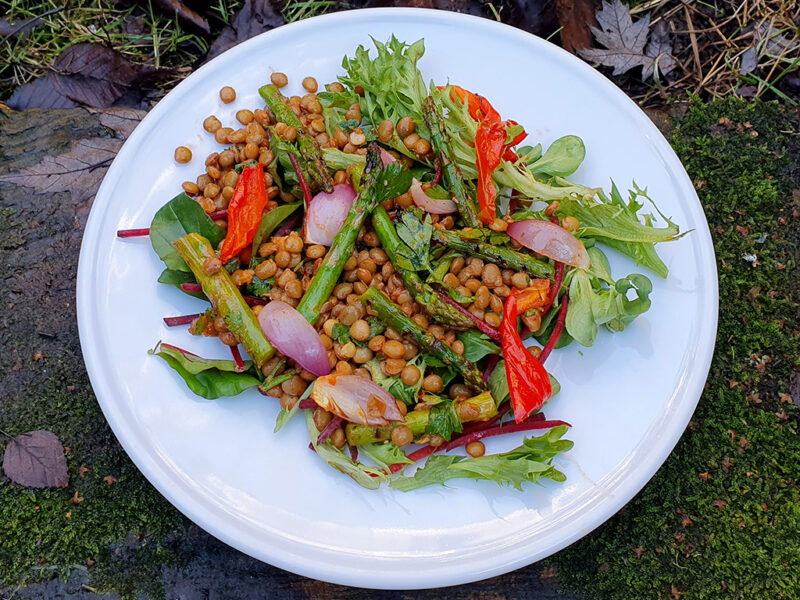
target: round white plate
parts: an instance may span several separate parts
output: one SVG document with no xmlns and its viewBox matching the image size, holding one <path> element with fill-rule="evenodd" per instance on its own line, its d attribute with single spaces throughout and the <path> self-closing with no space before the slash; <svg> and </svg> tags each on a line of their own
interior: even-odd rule
<svg viewBox="0 0 800 600">
<path fill-rule="evenodd" d="M 339 13 L 284 26 L 241 44 L 196 71 L 170 93 L 146 116 L 116 157 L 96 197 L 81 250 L 77 289 L 80 335 L 87 369 L 106 418 L 135 464 L 166 498 L 198 525 L 239 550 L 289 571 L 337 583 L 378 588 L 420 588 L 464 583 L 507 572 L 547 556 L 592 531 L 625 504 L 646 483 L 670 453 L 693 412 L 706 377 L 712 353 L 717 319 L 717 276 L 709 230 L 693 187 L 675 154 L 648 118 L 614 85 L 575 57 L 536 37 L 492 21 L 445 12 L 408 9 L 375 9 Z M 117 239 L 116 229 L 147 226 L 156 210 L 203 170 L 203 158 L 218 147 L 200 125 L 210 113 L 231 124 L 236 110 L 263 106 L 256 91 L 275 69 L 290 74 L 290 93 L 299 93 L 302 77 L 312 75 L 322 83 L 335 80 L 344 54 L 392 35 L 410 43 L 423 36 L 427 50 L 419 65 L 426 79 L 453 82 L 488 96 L 502 115 L 526 125 L 530 142 L 546 145 L 564 134 L 578 134 L 586 142 L 587 159 L 574 178 L 581 183 L 608 187 L 612 177 L 624 191 L 634 178 L 689 235 L 658 248 L 671 272 L 665 281 L 653 275 L 652 308 L 622 334 L 601 333 L 592 349 L 574 345 L 554 353 L 547 364 L 562 384 L 562 392 L 545 407 L 547 417 L 571 421 L 574 449 L 556 460 L 569 479 L 563 484 L 549 482 L 520 491 L 486 482 L 462 481 L 409 493 L 366 490 L 320 461 L 307 447 L 308 437 L 302 417 L 273 435 L 278 403 L 253 392 L 210 402 L 192 395 L 181 380 L 161 359 L 146 354 L 161 339 L 211 357 L 228 357 L 218 341 L 192 337 L 182 328 L 166 328 L 161 317 L 202 311 L 203 303 L 155 281 L 163 267 L 146 239 Z M 609 251 L 615 278 L 637 270 L 630 260 Z M 172 160 L 175 146 L 188 145 L 196 158 L 186 166 Z M 235 87 L 238 97 L 232 105 L 222 105 L 217 92 L 226 84 Z M 518 439 L 491 440 L 489 451 L 511 448 Z"/>
</svg>

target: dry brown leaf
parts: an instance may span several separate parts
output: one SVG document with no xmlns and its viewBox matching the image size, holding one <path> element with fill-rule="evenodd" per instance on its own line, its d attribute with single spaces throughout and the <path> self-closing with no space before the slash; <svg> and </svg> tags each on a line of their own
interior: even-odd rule
<svg viewBox="0 0 800 600">
<path fill-rule="evenodd" d="M 57 156 L 45 156 L 39 164 L 25 169 L 0 176 L 0 181 L 29 188 L 38 193 L 72 192 L 74 202 L 79 203 L 93 197 L 106 171 L 122 144 L 122 140 L 115 138 L 93 138 L 74 141 L 69 151 Z"/>
<path fill-rule="evenodd" d="M 7 106 L 15 110 L 22 110 L 30 108 L 74 108 L 79 105 L 63 95 L 56 87 L 56 81 L 60 75 L 50 73 L 43 77 L 32 81 L 17 88 L 6 102 Z"/>
<path fill-rule="evenodd" d="M 600 6 L 596 0 L 555 0 L 558 22 L 561 27 L 560 35 L 563 48 L 573 53 L 580 49 L 592 47 L 592 38 L 589 26 L 594 26 L 597 22 L 595 16 L 596 11 Z"/>
<path fill-rule="evenodd" d="M 68 476 L 66 460 L 63 446 L 56 435 L 46 430 L 36 430 L 16 436 L 10 441 L 6 448 L 3 463 L 3 469 L 7 477 L 17 484 L 27 487 L 36 488 L 53 488 L 66 487 L 68 483 Z"/>
<path fill-rule="evenodd" d="M 671 48 L 668 34 L 665 29 L 656 30 L 648 43 L 648 34 L 650 22 L 649 13 L 634 23 L 629 8 L 619 0 L 614 0 L 613 3 L 603 2 L 603 8 L 596 15 L 599 26 L 591 28 L 598 43 L 602 44 L 605 48 L 588 48 L 577 51 L 580 56 L 589 61 L 613 68 L 613 75 L 619 75 L 638 66 L 642 66 L 642 80 L 652 76 L 656 68 L 663 74 L 667 74 L 677 65 L 669 55 Z"/>
<path fill-rule="evenodd" d="M 212 43 L 207 56 L 207 61 L 241 42 L 267 31 L 284 24 L 284 20 L 281 14 L 272 5 L 269 0 L 246 0 L 244 5 L 232 19 L 230 26 L 225 27 L 216 40 Z"/>
</svg>

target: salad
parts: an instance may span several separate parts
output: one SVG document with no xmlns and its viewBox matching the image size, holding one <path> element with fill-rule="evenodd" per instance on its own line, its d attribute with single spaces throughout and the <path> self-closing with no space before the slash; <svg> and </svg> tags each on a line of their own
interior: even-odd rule
<svg viewBox="0 0 800 600">
<path fill-rule="evenodd" d="M 320 91 L 315 78 L 302 79 L 305 96 L 283 96 L 289 77 L 277 72 L 259 91 L 266 106 L 235 112 L 236 126 L 224 126 L 217 116 L 209 116 L 202 125 L 221 147 L 206 158 L 203 172 L 155 214 L 149 229 L 119 231 L 121 237 L 147 235 L 165 267 L 158 280 L 206 302 L 203 312 L 164 319 L 168 326 L 187 326 L 191 335 L 216 337 L 230 349 L 231 359 L 208 359 L 161 341 L 151 351 L 179 374 L 193 393 L 212 400 L 254 389 L 281 402 L 275 433 L 300 412 L 305 418 L 312 450 L 325 462 L 371 490 L 385 483 L 403 492 L 461 477 L 522 487 L 525 482 L 565 479 L 552 460 L 572 447 L 566 422 L 547 419 L 541 409 L 561 388 L 545 365 L 551 353 L 573 342 L 591 347 L 601 328 L 619 333 L 650 307 L 651 279 L 640 273 L 614 279 L 602 245 L 626 255 L 657 276 L 667 277 L 667 268 L 655 252 L 655 244 L 679 238 L 679 227 L 663 215 L 643 213 L 647 192 L 635 185 L 625 198 L 613 183 L 609 194 L 568 180 L 585 159 L 584 143 L 572 134 L 544 147 L 530 144 L 524 126 L 501 115 L 484 96 L 447 82 L 426 82 L 416 64 L 425 51 L 423 39 L 409 45 L 393 38 L 370 51 L 361 46 L 343 61 L 344 74 Z M 512 432 L 534 432 L 509 452 L 488 455 L 482 439 Z M 176 162 L 191 162 L 191 151 L 182 145 L 175 150 Z M 235 89 L 224 87 L 219 96 L 226 105 L 235 99 Z"/>
</svg>

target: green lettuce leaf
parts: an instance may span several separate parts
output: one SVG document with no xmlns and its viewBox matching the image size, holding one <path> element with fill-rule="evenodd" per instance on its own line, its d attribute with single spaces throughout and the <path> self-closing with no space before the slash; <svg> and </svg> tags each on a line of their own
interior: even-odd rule
<svg viewBox="0 0 800 600">
<path fill-rule="evenodd" d="M 227 396 L 235 396 L 248 389 L 259 385 L 261 381 L 253 374 L 252 361 L 245 361 L 246 371 L 238 374 L 233 360 L 207 359 L 176 347 L 159 343 L 149 354 L 158 356 L 165 360 L 184 380 L 192 392 L 207 399 L 214 399 Z"/>
<path fill-rule="evenodd" d="M 486 334 L 482 333 L 476 329 L 471 329 L 457 334 L 457 338 L 464 344 L 464 351 L 463 356 L 468 360 L 475 363 L 488 355 L 495 355 L 500 353 L 500 347 L 491 340 Z"/>
<path fill-rule="evenodd" d="M 384 443 L 364 444 L 358 447 L 359 453 L 364 455 L 371 459 L 376 465 L 382 469 L 388 469 L 390 465 L 397 464 L 412 464 L 412 462 L 400 448 L 393 443 L 389 442 Z"/>
<path fill-rule="evenodd" d="M 158 282 L 174 286 L 178 289 L 187 294 L 194 297 L 206 300 L 206 296 L 201 292 L 187 292 L 181 288 L 181 285 L 185 283 L 197 283 L 193 274 L 189 271 L 185 271 L 175 270 L 167 268 L 162 272 L 158 278 Z"/>
<path fill-rule="evenodd" d="M 426 356 L 422 353 L 419 354 L 406 364 L 416 366 L 420 371 L 420 377 L 417 383 L 413 386 L 408 386 L 403 383 L 400 376 L 387 376 L 381 371 L 380 362 L 377 358 L 373 358 L 363 366 L 369 370 L 373 381 L 388 391 L 394 398 L 403 402 L 409 405 L 413 405 L 417 403 L 418 396 L 421 389 L 427 366 L 426 363 Z"/>
<path fill-rule="evenodd" d="M 444 400 L 431 406 L 429 414 L 429 419 L 424 433 L 432 435 L 437 434 L 443 437 L 446 441 L 450 441 L 451 437 L 453 433 L 460 433 L 463 429 L 462 425 L 457 413 L 454 400 Z"/>
<path fill-rule="evenodd" d="M 500 360 L 490 375 L 488 385 L 493 398 L 498 406 L 510 398 L 509 390 L 505 365 L 505 360 Z M 551 398 L 557 395 L 561 389 L 560 383 L 552 374 L 548 372 L 551 385 Z"/>
<path fill-rule="evenodd" d="M 301 401 L 309 397 L 313 389 L 314 382 L 312 381 L 307 387 L 304 393 L 300 397 L 290 410 L 281 409 L 276 419 L 276 424 L 274 429 L 274 433 L 279 432 L 291 419 L 298 411 Z M 313 415 L 313 411 L 307 411 L 310 413 Z"/>
<path fill-rule="evenodd" d="M 215 249 L 225 236 L 225 231 L 214 223 L 196 201 L 182 192 L 156 212 L 150 226 L 150 240 L 154 250 L 170 270 L 176 271 L 191 272 L 172 244 L 189 233 L 196 232 L 207 239 Z"/>
<path fill-rule="evenodd" d="M 600 326 L 604 326 L 611 331 L 623 331 L 636 317 L 649 309 L 651 303 L 649 296 L 652 290 L 652 284 L 646 276 L 639 274 L 632 274 L 618 280 L 610 287 L 602 287 L 601 282 L 585 271 L 578 269 L 571 272 L 572 276 L 569 286 L 569 308 L 566 318 L 565 327 L 570 336 L 583 346 L 593 345 Z M 627 294 L 632 289 L 636 295 L 635 299 L 629 299 Z"/>
<path fill-rule="evenodd" d="M 625 202 L 616 185 L 612 182 L 611 198 L 600 192 L 597 199 L 575 198 L 565 198 L 559 201 L 558 217 L 572 216 L 578 219 L 581 225 L 577 235 L 583 239 L 593 239 L 619 251 L 635 260 L 637 264 L 644 266 L 662 277 L 666 277 L 668 273 L 667 267 L 655 252 L 654 243 L 677 240 L 681 235 L 676 224 L 659 212 L 659 214 L 666 223 L 665 227 L 654 227 L 652 215 L 638 215 L 644 205 L 637 200 L 642 197 L 652 202 L 645 191 L 634 185 L 634 189 L 629 191 L 629 201 Z"/>
<path fill-rule="evenodd" d="M 406 258 L 415 270 L 423 270 L 432 271 L 433 269 L 429 261 L 429 255 L 433 226 L 429 214 L 425 217 L 424 221 L 418 218 L 410 211 L 404 211 L 396 225 L 397 234 L 405 244 L 397 249 L 397 253 Z"/>
<path fill-rule="evenodd" d="M 499 485 L 511 485 L 521 491 L 523 483 L 534 483 L 544 478 L 562 482 L 566 479 L 563 473 L 552 466 L 552 459 L 559 453 L 568 451 L 574 444 L 570 441 L 561 439 L 567 430 L 567 426 L 561 425 L 550 430 L 542 436 L 525 439 L 522 445 L 508 452 L 474 458 L 452 455 L 434 455 L 430 457 L 424 467 L 417 470 L 413 476 L 398 476 L 390 482 L 392 488 L 402 491 L 409 491 L 430 485 L 441 484 L 456 478 L 468 478 L 478 480 L 493 481 Z"/>
<path fill-rule="evenodd" d="M 337 470 L 349 476 L 360 485 L 368 489 L 378 489 L 382 482 L 388 478 L 387 474 L 381 469 L 367 466 L 359 462 L 355 462 L 341 450 L 336 448 L 328 439 L 320 445 L 316 443 L 320 432 L 313 423 L 313 410 L 306 410 L 306 423 L 313 448 L 321 459 Z"/>
<path fill-rule="evenodd" d="M 555 140 L 549 147 L 542 157 L 534 162 L 529 163 L 531 172 L 535 174 L 543 174 L 564 177 L 569 176 L 577 170 L 585 157 L 585 147 L 581 138 L 573 135 L 568 135 Z"/>
<path fill-rule="evenodd" d="M 347 73 L 338 79 L 351 91 L 360 85 L 364 91 L 363 96 L 358 98 L 363 118 L 375 127 L 384 119 L 396 124 L 402 117 L 409 116 L 416 122 L 416 133 L 426 139 L 430 139 L 430 133 L 426 127 L 422 112 L 422 103 L 427 94 L 426 86 L 416 64 L 424 53 L 424 43 L 421 39 L 409 45 L 392 37 L 386 44 L 373 39 L 376 51 L 375 57 L 371 59 L 369 51 L 362 46 L 357 48 L 353 57 L 343 59 L 342 66 Z M 408 149 L 395 131 L 388 145 L 397 151 L 415 160 L 420 160 L 412 151 Z M 329 100 L 343 103 L 348 100 Z"/>
</svg>

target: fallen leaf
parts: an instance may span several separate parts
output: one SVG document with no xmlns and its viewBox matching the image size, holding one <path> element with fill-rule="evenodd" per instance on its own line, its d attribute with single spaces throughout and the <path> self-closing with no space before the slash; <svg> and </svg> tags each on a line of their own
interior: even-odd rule
<svg viewBox="0 0 800 600">
<path fill-rule="evenodd" d="M 772 22 L 768 23 L 762 20 L 754 29 L 754 39 L 757 46 L 761 45 L 765 53 L 774 57 L 781 56 L 795 49 L 798 44 L 796 38 L 790 39 L 786 38 Z"/>
<path fill-rule="evenodd" d="M 594 0 L 555 0 L 556 13 L 561 30 L 560 35 L 563 48 L 574 54 L 579 50 L 592 47 L 592 40 L 590 27 L 597 23 L 595 16 L 599 3 Z"/>
<path fill-rule="evenodd" d="M 272 5 L 269 0 L 246 0 L 244 5 L 235 15 L 231 21 L 230 26 L 226 26 L 210 47 L 207 58 L 209 60 L 241 42 L 267 31 L 285 24 L 282 15 Z"/>
<path fill-rule="evenodd" d="M 755 46 L 751 46 L 741 55 L 739 71 L 742 75 L 750 73 L 754 71 L 758 64 L 758 55 Z"/>
<path fill-rule="evenodd" d="M 633 553 L 638 557 L 636 558 L 641 558 L 645 551 L 645 548 L 642 546 L 633 549 Z"/>
<path fill-rule="evenodd" d="M 698 476 L 701 481 L 705 482 L 707 481 L 709 476 L 708 472 L 701 472 L 703 473 L 699 473 Z"/>
<path fill-rule="evenodd" d="M 671 585 L 670 598 L 674 600 L 679 600 L 681 596 L 681 594 L 678 590 L 678 589 L 675 585 Z"/>
<path fill-rule="evenodd" d="M 0 182 L 10 183 L 29 188 L 39 193 L 69 192 L 73 193 L 73 200 L 76 204 L 93 197 L 108 167 L 123 143 L 121 139 L 113 138 L 91 138 L 74 141 L 67 153 L 56 156 L 45 156 L 39 164 L 14 172 L 0 176 Z"/>
<path fill-rule="evenodd" d="M 205 18 L 178 0 L 155 0 L 154 4 L 167 14 L 171 16 L 176 15 L 180 19 L 209 34 L 210 29 L 208 22 Z M 147 8 L 149 2 L 141 2 Z"/>
<path fill-rule="evenodd" d="M 113 475 L 108 475 L 103 478 L 103 480 L 108 484 L 106 485 L 110 486 L 114 484 L 118 481 Z"/>
<path fill-rule="evenodd" d="M 645 49 L 645 55 L 652 59 L 652 63 L 645 63 L 643 66 L 643 80 L 653 75 L 656 69 L 660 74 L 667 75 L 678 65 L 671 54 L 673 49 L 670 35 L 663 20 L 661 20 L 650 33 L 650 40 Z"/>
<path fill-rule="evenodd" d="M 722 512 L 723 508 L 727 505 L 727 502 L 723 500 L 719 499 L 712 501 L 712 506 L 713 506 Z"/>
<path fill-rule="evenodd" d="M 83 502 L 84 498 L 79 496 L 79 492 L 76 489 L 73 496 L 70 500 L 70 504 L 77 505 Z"/>
<path fill-rule="evenodd" d="M 642 66 L 642 81 L 654 74 L 656 66 L 656 59 L 661 56 L 658 60 L 658 71 L 663 74 L 669 73 L 676 64 L 674 60 L 666 61 L 664 55 L 670 44 L 666 30 L 657 33 L 648 49 L 648 31 L 650 23 L 649 13 L 634 23 L 630 13 L 630 9 L 619 0 L 609 3 L 604 0 L 602 9 L 596 15 L 600 28 L 590 27 L 596 39 L 606 49 L 590 48 L 578 50 L 578 55 L 589 61 L 613 68 L 613 75 L 618 75 L 638 66 Z"/>
<path fill-rule="evenodd" d="M 14 482 L 25 487 L 38 488 L 51 488 L 66 487 L 68 483 L 68 476 L 66 460 L 63 446 L 56 435 L 46 430 L 37 430 L 21 434 L 12 439 L 6 447 L 3 463 L 3 469 L 6 475 Z"/>
<path fill-rule="evenodd" d="M 608 571 L 610 567 L 608 563 L 606 562 L 599 566 L 598 569 L 599 572 L 604 572 Z"/>
<path fill-rule="evenodd" d="M 56 80 L 60 77 L 56 74 L 50 73 L 43 77 L 22 85 L 16 89 L 5 103 L 14 110 L 23 110 L 31 108 L 74 108 L 79 105 L 63 95 L 56 87 Z"/>
</svg>

